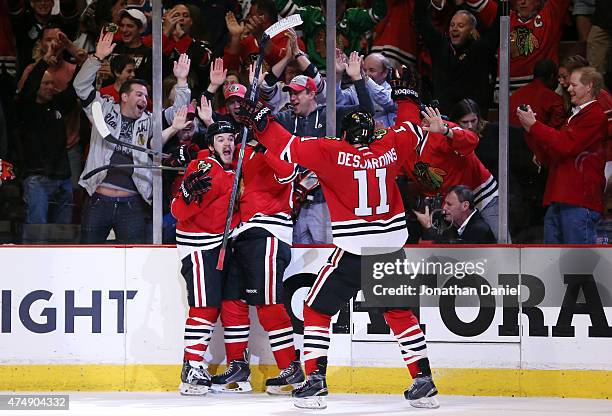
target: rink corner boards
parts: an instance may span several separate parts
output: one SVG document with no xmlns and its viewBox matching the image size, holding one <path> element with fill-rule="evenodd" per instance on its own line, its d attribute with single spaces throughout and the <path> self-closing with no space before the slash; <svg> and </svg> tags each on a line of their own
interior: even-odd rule
<svg viewBox="0 0 612 416">
<path fill-rule="evenodd" d="M 537 397 L 562 397 L 612 399 L 612 371 L 584 370 L 545 370 L 478 368 L 434 368 L 434 375 L 440 394 L 457 395 Z M 179 382 L 180 365 L 50 365 L 0 365 L 0 391 L 176 391 Z M 328 371 L 328 383 L 331 391 L 339 393 L 384 394 L 401 394 L 408 386 L 410 382 L 407 370 L 403 368 L 357 367 L 330 367 Z M 256 391 L 263 391 L 265 379 L 279 374 L 275 365 L 252 365 L 252 383 Z M 210 366 L 211 373 L 223 372 L 224 366 Z"/>
</svg>

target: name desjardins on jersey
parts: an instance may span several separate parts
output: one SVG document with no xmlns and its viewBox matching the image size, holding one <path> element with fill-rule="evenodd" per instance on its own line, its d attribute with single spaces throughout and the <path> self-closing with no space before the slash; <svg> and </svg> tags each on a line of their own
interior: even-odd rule
<svg viewBox="0 0 612 416">
<path fill-rule="evenodd" d="M 376 158 L 370 158 L 364 159 L 361 155 L 343 152 L 342 151 L 338 152 L 338 159 L 337 161 L 338 165 L 362 169 L 374 169 L 386 167 L 394 162 L 398 159 L 395 148 L 392 148 L 382 155 Z"/>
</svg>

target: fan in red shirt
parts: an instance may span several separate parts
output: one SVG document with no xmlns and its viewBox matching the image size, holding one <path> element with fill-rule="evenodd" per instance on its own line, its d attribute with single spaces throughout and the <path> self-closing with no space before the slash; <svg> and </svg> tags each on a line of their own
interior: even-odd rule
<svg viewBox="0 0 612 416">
<path fill-rule="evenodd" d="M 573 107 L 573 114 L 561 128 L 557 130 L 538 121 L 530 108 L 525 111 L 517 108 L 517 115 L 523 127 L 528 133 L 526 137 L 527 142 L 541 163 L 548 166 L 548 175 L 543 204 L 548 207 L 544 222 L 544 242 L 548 244 L 594 244 L 596 240 L 596 224 L 604 209 L 603 194 L 605 182 L 604 171 L 606 155 L 607 118 L 601 106 L 596 99 L 603 85 L 603 77 L 594 68 L 586 67 L 574 70 L 570 76 L 569 92 Z"/>
<path fill-rule="evenodd" d="M 509 112 L 509 122 L 513 125 L 520 126 L 520 122 L 516 114 L 515 109 L 522 104 L 528 104 L 532 109 L 536 115 L 536 119 L 554 128 L 558 128 L 562 126 L 567 118 L 564 107 L 563 98 L 555 92 L 558 83 L 557 76 L 557 66 L 550 59 L 545 59 L 536 63 L 534 74 L 535 79 L 528 84 L 518 89 L 510 96 L 509 103 L 509 108 L 513 110 Z"/>
<path fill-rule="evenodd" d="M 342 138 L 293 136 L 272 118 L 270 108 L 244 100 L 238 115 L 239 120 L 250 126 L 258 140 L 281 159 L 304 166 L 316 173 L 329 207 L 332 226 L 333 242 L 337 247 L 319 273 L 306 298 L 304 309 L 304 356 L 307 381 L 292 392 L 295 406 L 303 408 L 324 408 L 328 392 L 326 382 L 327 354 L 329 346 L 329 328 L 332 316 L 357 293 L 361 286 L 359 268 L 362 256 L 385 253 L 395 256 L 402 256 L 401 248 L 408 236 L 403 205 L 395 179 L 402 165 L 414 159 L 414 151 L 417 141 L 415 134 L 405 129 L 374 131 L 374 121 L 371 114 L 355 110 L 344 117 L 342 123 Z M 403 357 L 415 382 L 403 395 L 416 407 L 437 407 L 437 391 L 432 379 L 423 334 L 419 328 L 418 321 L 410 309 L 388 308 L 383 315 L 400 344 Z"/>
<path fill-rule="evenodd" d="M 413 25 L 407 25 L 406 22 L 410 22 L 412 18 L 414 9 L 414 0 L 389 0 L 387 3 L 388 11 L 384 17 L 376 26 L 374 31 L 376 35 L 370 53 L 379 52 L 391 60 L 395 65 L 416 65 L 417 59 L 417 36 Z"/>
<path fill-rule="evenodd" d="M 558 51 L 562 33 L 562 29 L 569 6 L 571 0 L 515 0 L 513 9 L 510 13 L 510 91 L 516 90 L 532 80 L 535 65 L 537 61 L 547 58 L 558 64 Z M 489 26 L 496 20 L 498 3 L 493 0 L 466 0 L 467 5 L 475 11 L 484 25 Z M 500 87 L 497 79 L 496 90 Z"/>
</svg>

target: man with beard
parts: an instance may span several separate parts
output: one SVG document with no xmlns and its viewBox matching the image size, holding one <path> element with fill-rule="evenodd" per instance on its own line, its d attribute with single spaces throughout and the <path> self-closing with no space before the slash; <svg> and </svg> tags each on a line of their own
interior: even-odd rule
<svg viewBox="0 0 612 416">
<path fill-rule="evenodd" d="M 189 310 L 185 325 L 183 366 L 179 390 L 182 395 L 205 395 L 211 386 L 211 379 L 204 357 L 221 309 L 222 300 L 226 305 L 236 303 L 241 304 L 239 280 L 228 275 L 231 250 L 225 258 L 223 270 L 215 270 L 223 237 L 227 209 L 236 172 L 231 169 L 234 151 L 235 130 L 231 124 L 222 120 L 209 126 L 207 133 L 208 150 L 200 153 L 200 157 L 189 164 L 180 188 L 172 202 L 171 211 L 176 220 L 177 247 L 181 261 L 181 273 L 185 279 L 187 287 Z M 248 309 L 246 313 L 239 316 L 244 325 L 249 326 Z M 231 224 L 234 228 L 239 223 L 239 215 L 234 213 Z M 227 318 L 222 315 L 222 322 Z"/>
</svg>

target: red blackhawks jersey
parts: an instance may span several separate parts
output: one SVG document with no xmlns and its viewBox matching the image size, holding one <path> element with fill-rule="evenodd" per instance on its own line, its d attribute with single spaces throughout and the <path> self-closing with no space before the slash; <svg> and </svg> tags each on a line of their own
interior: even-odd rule
<svg viewBox="0 0 612 416">
<path fill-rule="evenodd" d="M 459 184 L 467 186 L 472 190 L 476 207 L 481 210 L 495 197 L 498 196 L 498 185 L 494 177 L 478 158 L 474 152 L 479 142 L 478 136 L 470 130 L 464 129 L 452 123 L 448 123 L 453 132 L 453 138 L 448 138 L 440 133 L 430 133 L 422 130 L 420 124 L 419 110 L 415 103 L 408 101 L 402 101 L 398 108 L 397 120 L 407 121 L 398 128 L 408 128 L 414 132 L 419 140 L 416 148 L 417 160 L 408 170 L 408 175 L 417 182 L 421 191 L 427 195 L 446 194 L 449 188 Z M 397 132 L 398 127 L 394 127 Z"/>
<path fill-rule="evenodd" d="M 512 91 L 519 88 L 532 80 L 535 63 L 545 58 L 551 59 L 558 64 L 558 51 L 565 16 L 568 11 L 570 0 L 546 0 L 541 10 L 534 16 L 527 20 L 522 20 L 513 9 L 510 13 L 510 90 Z M 496 17 L 498 4 L 495 0 L 467 0 L 467 4 L 475 11 L 486 26 L 492 24 Z M 496 90 L 499 88 L 497 80 Z"/>
<path fill-rule="evenodd" d="M 400 169 L 400 165 L 410 159 L 414 159 L 414 150 L 417 138 L 409 131 L 397 133 L 390 129 L 377 131 L 375 140 L 368 146 L 357 148 L 345 141 L 337 138 L 300 137 L 292 135 L 276 122 L 271 121 L 265 131 L 257 134 L 258 140 L 272 152 L 279 155 L 281 159 L 300 164 L 316 173 L 322 188 L 330 213 L 333 239 L 333 243 L 340 248 L 357 255 L 387 252 L 398 250 L 406 242 L 408 235 L 403 204 L 395 179 Z"/>
<path fill-rule="evenodd" d="M 242 170 L 241 193 L 239 207 L 241 222 L 232 235 L 234 237 L 243 231 L 255 227 L 263 227 L 280 240 L 290 245 L 292 244 L 292 231 L 293 225 L 291 217 L 293 182 L 297 174 L 297 166 L 282 160 L 269 152 L 255 151 L 255 147 L 251 145 L 246 145 Z"/>
<path fill-rule="evenodd" d="M 384 18 L 378 23 L 375 29 L 375 38 L 370 51 L 372 53 L 376 52 L 381 53 L 399 65 L 415 65 L 417 60 L 417 38 L 414 26 L 406 23 L 412 20 L 414 5 L 414 0 L 387 0 L 387 5 L 388 11 Z"/>
<path fill-rule="evenodd" d="M 188 205 L 180 195 L 175 196 L 171 204 L 172 215 L 177 219 L 176 232 L 176 239 L 180 257 L 183 258 L 195 251 L 202 250 L 209 250 L 216 247 L 222 243 L 228 206 L 235 175 L 233 170 L 224 170 L 223 166 L 213 157 L 205 157 L 191 162 L 186 170 L 185 177 L 197 170 L 205 170 L 211 178 L 211 188 L 204 195 L 200 204 L 193 202 Z M 237 227 L 240 218 L 236 212 L 232 217 L 231 227 Z"/>
</svg>

